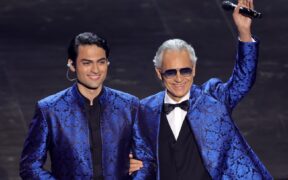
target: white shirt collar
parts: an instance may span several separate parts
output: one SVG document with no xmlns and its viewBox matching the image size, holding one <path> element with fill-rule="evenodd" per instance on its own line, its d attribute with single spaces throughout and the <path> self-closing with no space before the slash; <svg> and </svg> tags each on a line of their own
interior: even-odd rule
<svg viewBox="0 0 288 180">
<path fill-rule="evenodd" d="M 180 103 L 184 101 L 189 99 L 190 97 L 190 91 L 188 91 L 188 93 L 184 96 L 181 98 L 179 102 L 177 102 L 170 97 L 167 92 L 167 89 L 165 92 L 164 103 L 175 104 Z"/>
</svg>

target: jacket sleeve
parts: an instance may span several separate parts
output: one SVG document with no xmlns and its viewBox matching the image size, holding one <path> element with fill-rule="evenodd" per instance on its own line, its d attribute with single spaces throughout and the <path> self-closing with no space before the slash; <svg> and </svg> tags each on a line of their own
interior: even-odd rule
<svg viewBox="0 0 288 180">
<path fill-rule="evenodd" d="M 49 144 L 49 139 L 48 137 L 49 133 L 48 129 L 48 125 L 38 104 L 37 103 L 35 114 L 31 123 L 29 127 L 29 132 L 24 144 L 24 148 L 22 152 L 20 163 L 20 175 L 22 179 L 41 179 L 45 180 L 49 179 L 50 180 L 55 179 L 50 172 L 44 169 L 43 166 L 45 163 L 47 156 L 47 152 Z"/>
<path fill-rule="evenodd" d="M 151 145 L 148 144 L 147 137 L 145 136 L 143 131 L 148 131 L 145 127 L 141 120 L 141 116 L 139 113 L 139 107 L 138 109 L 136 117 L 136 118 L 134 122 L 133 129 L 133 138 L 132 149 L 133 157 L 143 162 L 143 167 L 139 170 L 133 173 L 132 175 L 133 179 L 156 179 L 156 161 L 153 155 L 152 149 Z"/>
<path fill-rule="evenodd" d="M 204 90 L 213 96 L 221 101 L 226 103 L 227 106 L 232 110 L 237 104 L 247 93 L 251 88 L 255 81 L 256 77 L 256 73 L 258 57 L 258 49 L 259 43 L 258 41 L 254 42 L 242 42 L 238 41 L 238 52 L 236 56 L 236 63 L 235 63 L 232 75 L 226 83 L 222 83 L 219 79 L 212 79 L 207 82 L 204 86 Z"/>
</svg>

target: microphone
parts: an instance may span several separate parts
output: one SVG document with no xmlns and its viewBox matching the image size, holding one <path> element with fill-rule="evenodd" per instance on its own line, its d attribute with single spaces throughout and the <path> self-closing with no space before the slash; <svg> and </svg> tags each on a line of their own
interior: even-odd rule
<svg viewBox="0 0 288 180">
<path fill-rule="evenodd" d="M 251 9 L 244 7 L 240 7 L 239 9 L 239 13 L 245 16 L 252 18 L 262 18 L 262 14 L 252 9 Z M 237 6 L 237 5 L 232 3 L 232 2 L 227 1 L 223 1 L 222 3 L 222 7 L 224 10 L 231 11 L 229 10 L 233 11 Z"/>
</svg>

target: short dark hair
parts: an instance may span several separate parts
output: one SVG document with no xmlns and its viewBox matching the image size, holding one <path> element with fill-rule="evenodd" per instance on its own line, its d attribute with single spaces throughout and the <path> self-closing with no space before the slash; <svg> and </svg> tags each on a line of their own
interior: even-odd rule
<svg viewBox="0 0 288 180">
<path fill-rule="evenodd" d="M 72 60 L 74 64 L 76 64 L 75 62 L 77 58 L 78 54 L 78 47 L 81 45 L 95 45 L 99 47 L 104 49 L 107 58 L 108 58 L 110 50 L 110 49 L 106 40 L 98 35 L 94 33 L 90 32 L 83 32 L 85 33 L 81 33 L 74 37 L 71 41 L 68 48 L 68 59 L 70 59 Z"/>
</svg>

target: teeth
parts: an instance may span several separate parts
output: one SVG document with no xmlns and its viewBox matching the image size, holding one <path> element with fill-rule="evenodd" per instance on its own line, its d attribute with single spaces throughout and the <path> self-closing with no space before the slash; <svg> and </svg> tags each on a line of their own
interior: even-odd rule
<svg viewBox="0 0 288 180">
<path fill-rule="evenodd" d="M 176 86 L 184 86 L 186 84 L 173 84 Z"/>
<path fill-rule="evenodd" d="M 100 75 L 88 75 L 88 77 L 90 77 L 92 79 L 96 79 L 100 78 Z"/>
</svg>

